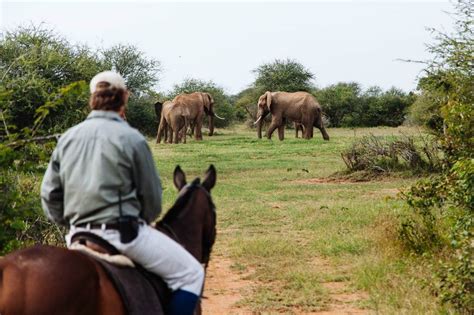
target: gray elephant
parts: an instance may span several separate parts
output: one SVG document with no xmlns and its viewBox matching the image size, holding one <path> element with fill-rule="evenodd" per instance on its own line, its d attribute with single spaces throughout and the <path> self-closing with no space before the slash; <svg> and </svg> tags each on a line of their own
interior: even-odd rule
<svg viewBox="0 0 474 315">
<path fill-rule="evenodd" d="M 189 125 L 190 118 L 190 114 L 189 110 L 185 107 L 176 107 L 176 104 L 170 101 L 167 101 L 163 104 L 159 102 L 155 103 L 155 110 L 157 115 L 160 119 L 157 135 L 156 143 L 160 143 L 163 135 L 164 135 L 165 142 L 174 143 L 178 143 L 182 138 L 184 143 L 186 143 L 186 131 Z"/>
<path fill-rule="evenodd" d="M 270 140 L 274 130 L 278 128 L 279 139 L 284 140 L 284 128 L 287 119 L 303 126 L 303 138 L 310 139 L 313 135 L 313 126 L 320 130 L 324 140 L 329 140 L 329 136 L 324 127 L 322 119 L 322 111 L 321 107 L 315 98 L 310 93 L 304 92 L 296 92 L 292 93 L 284 92 L 273 92 L 267 91 L 265 94 L 261 95 L 258 101 L 257 121 L 253 124 L 257 124 L 258 133 L 258 137 L 261 138 L 262 120 L 266 116 L 271 112 L 272 118 L 271 123 L 267 131 L 267 136 Z"/>
<path fill-rule="evenodd" d="M 180 113 L 187 112 L 187 118 L 189 119 L 189 123 L 194 126 L 194 132 L 196 140 L 202 140 L 202 134 L 201 130 L 204 116 L 206 114 L 209 119 L 209 136 L 212 136 L 214 131 L 214 116 L 220 119 L 224 119 L 214 113 L 214 100 L 209 93 L 199 92 L 195 92 L 190 94 L 181 94 L 175 97 L 172 102 L 176 105 L 173 107 L 172 111 L 176 111 Z"/>
</svg>

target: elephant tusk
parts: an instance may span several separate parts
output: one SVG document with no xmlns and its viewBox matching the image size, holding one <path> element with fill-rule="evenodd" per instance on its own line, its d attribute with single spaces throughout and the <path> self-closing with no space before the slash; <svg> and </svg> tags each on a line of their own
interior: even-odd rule
<svg viewBox="0 0 474 315">
<path fill-rule="evenodd" d="M 219 116 L 215 113 L 214 114 L 217 118 L 221 120 L 225 120 L 226 119 Z"/>
<path fill-rule="evenodd" d="M 260 116 L 257 121 L 254 122 L 254 126 L 255 125 L 261 120 L 262 116 Z"/>
</svg>

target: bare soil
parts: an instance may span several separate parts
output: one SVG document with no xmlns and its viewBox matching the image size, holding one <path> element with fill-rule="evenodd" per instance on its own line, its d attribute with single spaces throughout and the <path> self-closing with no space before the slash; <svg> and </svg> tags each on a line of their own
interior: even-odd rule
<svg viewBox="0 0 474 315">
<path fill-rule="evenodd" d="M 232 269 L 232 263 L 230 259 L 222 256 L 214 256 L 207 270 L 206 285 L 204 293 L 203 306 L 203 314 L 218 315 L 223 314 L 259 314 L 238 304 L 239 302 L 246 294 L 251 294 L 253 283 L 244 279 L 245 275 L 241 274 L 237 271 Z M 365 310 L 357 305 L 368 298 L 367 293 L 350 290 L 348 282 L 327 282 L 322 285 L 328 290 L 330 298 L 330 302 L 327 306 L 326 310 L 315 312 L 300 312 L 295 309 L 294 314 L 321 315 L 329 315 L 352 314 L 356 315 L 369 314 L 369 310 Z M 323 261 L 318 261 L 318 265 L 324 265 Z M 326 264 L 325 268 L 330 268 Z"/>
<path fill-rule="evenodd" d="M 244 277 L 236 271 L 233 271 L 231 267 L 232 263 L 228 258 L 220 256 L 213 256 L 208 267 L 207 271 L 203 303 L 202 301 L 203 314 L 220 314 L 254 314 L 250 310 L 243 308 L 235 304 L 242 299 L 245 292 L 251 291 L 252 284 L 250 281 L 242 279 Z"/>
</svg>

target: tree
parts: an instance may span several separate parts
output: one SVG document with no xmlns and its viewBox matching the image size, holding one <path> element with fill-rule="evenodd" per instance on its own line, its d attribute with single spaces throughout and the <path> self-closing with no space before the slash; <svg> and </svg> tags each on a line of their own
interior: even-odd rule
<svg viewBox="0 0 474 315">
<path fill-rule="evenodd" d="M 341 82 L 320 90 L 316 91 L 316 97 L 322 107 L 324 115 L 327 116 L 332 127 L 339 127 L 343 125 L 344 119 L 348 120 L 348 115 L 353 113 L 360 105 L 360 96 L 361 88 L 358 83 L 354 82 L 345 83 Z"/>
<path fill-rule="evenodd" d="M 0 39 L 0 108 L 4 124 L 0 127 L 0 135 L 8 132 L 34 126 L 37 108 L 51 101 L 60 94 L 60 89 L 79 81 L 89 81 L 95 73 L 103 69 L 97 54 L 83 46 L 75 46 L 70 44 L 63 38 L 51 30 L 40 27 L 29 26 L 31 27 L 22 27 L 10 32 L 6 32 Z M 53 102 L 58 106 L 49 110 L 50 116 L 43 126 L 44 130 L 66 128 L 65 121 L 71 122 L 66 116 L 80 112 L 87 106 L 87 85 L 81 85 L 83 90 L 76 94 L 79 98 Z"/>
<path fill-rule="evenodd" d="M 256 78 L 253 86 L 259 89 L 262 93 L 266 91 L 283 91 L 287 92 L 306 91 L 310 91 L 313 87 L 312 81 L 315 76 L 299 62 L 290 59 L 282 60 L 276 59 L 274 62 L 261 65 L 253 71 L 256 75 Z"/>
<path fill-rule="evenodd" d="M 353 120 L 352 126 L 367 126 L 371 127 L 380 126 L 390 126 L 395 127 L 401 125 L 404 121 L 407 108 L 413 103 L 415 98 L 414 94 L 408 94 L 400 90 L 393 87 L 385 92 L 378 87 L 372 87 L 362 94 L 358 107 L 353 115 L 354 119 Z"/>
<path fill-rule="evenodd" d="M 151 88 L 159 81 L 157 76 L 160 71 L 160 62 L 147 56 L 135 46 L 131 45 L 118 44 L 106 50 L 102 51 L 104 65 L 106 69 L 112 69 L 120 73 L 125 78 L 128 89 L 132 92 L 132 96 L 150 92 Z"/>
<path fill-rule="evenodd" d="M 156 134 L 157 124 L 153 105 L 160 96 L 151 90 L 158 81 L 158 75 L 160 72 L 160 62 L 147 56 L 135 46 L 131 45 L 118 44 L 101 52 L 103 65 L 107 69 L 112 69 L 120 73 L 124 78 L 128 88 L 131 92 L 127 112 L 127 120 L 130 125 L 138 129 L 145 134 L 152 136 Z"/>
</svg>

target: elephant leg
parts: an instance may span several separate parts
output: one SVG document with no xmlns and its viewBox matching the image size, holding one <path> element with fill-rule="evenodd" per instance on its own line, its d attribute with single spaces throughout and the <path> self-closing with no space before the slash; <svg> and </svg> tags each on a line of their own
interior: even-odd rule
<svg viewBox="0 0 474 315">
<path fill-rule="evenodd" d="M 195 125 L 195 139 L 199 141 L 200 140 L 202 140 L 202 118 L 200 119 L 198 119 Z"/>
<path fill-rule="evenodd" d="M 160 143 L 161 141 L 161 132 L 162 126 L 160 125 L 157 132 L 156 143 Z M 166 140 L 166 137 L 165 138 Z"/>
<path fill-rule="evenodd" d="M 284 129 L 286 125 L 286 120 L 285 118 L 280 126 L 278 126 L 278 133 L 279 139 L 280 141 L 284 140 Z"/>
<path fill-rule="evenodd" d="M 174 144 L 178 144 L 179 142 L 179 128 L 177 127 L 175 128 L 173 128 L 173 142 Z"/>
<path fill-rule="evenodd" d="M 299 124 L 295 122 L 294 124 L 295 132 L 295 138 L 298 138 L 299 128 Z"/>
<path fill-rule="evenodd" d="M 169 124 L 168 129 L 167 133 L 168 133 L 166 141 L 168 142 L 166 143 L 172 143 L 173 131 L 171 126 Z"/>
<path fill-rule="evenodd" d="M 282 123 L 282 119 L 280 118 L 281 119 L 276 119 L 272 120 L 272 122 L 269 127 L 267 131 L 267 138 L 270 139 L 271 139 L 272 134 L 276 128 L 278 128 Z"/>
<path fill-rule="evenodd" d="M 166 136 L 167 124 L 165 120 L 163 118 L 160 122 L 157 133 L 156 143 L 160 143 L 161 141 L 162 135 L 164 131 L 165 134 L 165 142 L 166 140 Z"/>
<path fill-rule="evenodd" d="M 183 136 L 183 143 L 186 144 L 187 131 L 189 126 L 188 125 L 188 120 L 185 116 L 184 121 Z"/>
<path fill-rule="evenodd" d="M 304 129 L 305 129 L 303 133 L 305 139 L 310 139 L 312 135 L 313 127 L 311 123 L 304 123 L 306 124 L 302 124 L 304 125 Z"/>
</svg>

